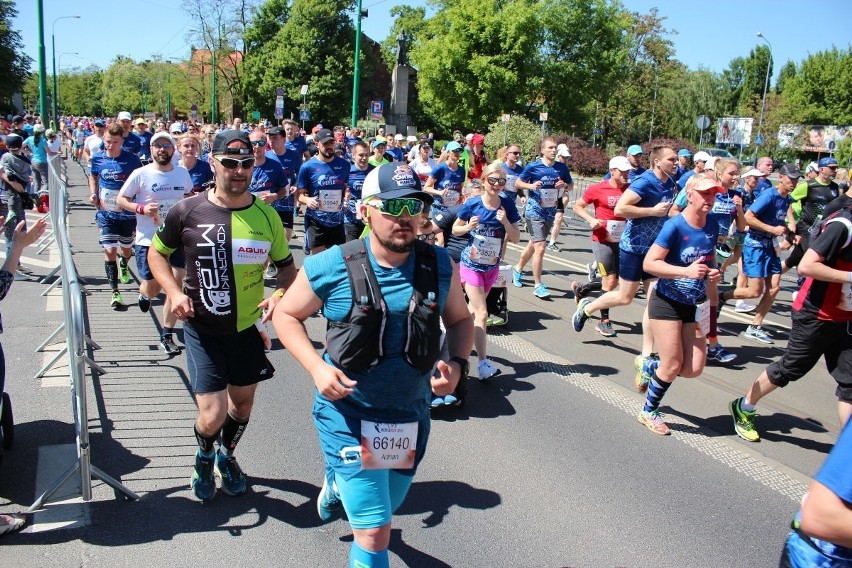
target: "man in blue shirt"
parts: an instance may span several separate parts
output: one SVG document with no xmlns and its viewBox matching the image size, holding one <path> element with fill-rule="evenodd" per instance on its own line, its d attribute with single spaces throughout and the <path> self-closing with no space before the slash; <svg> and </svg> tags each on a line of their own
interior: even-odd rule
<svg viewBox="0 0 852 568">
<path fill-rule="evenodd" d="M 678 182 L 683 174 L 690 170 L 690 163 L 692 156 L 691 152 L 688 149 L 684 148 L 678 151 L 678 163 L 677 170 L 673 178 L 674 182 Z"/>
<path fill-rule="evenodd" d="M 350 166 L 349 162 L 335 155 L 335 140 L 332 131 L 328 129 L 322 129 L 315 136 L 318 152 L 316 156 L 308 160 L 302 166 L 297 177 L 298 203 L 306 206 L 306 240 L 312 254 L 345 242 L 342 211 L 345 192 L 347 188 Z"/>
<path fill-rule="evenodd" d="M 283 169 L 291 190 L 287 192 L 286 196 L 276 201 L 273 206 L 278 212 L 284 226 L 288 242 L 291 240 L 294 226 L 294 207 L 295 196 L 292 190 L 296 183 L 296 177 L 302 164 L 302 156 L 297 152 L 288 148 L 285 142 L 285 130 L 279 126 L 274 126 L 267 131 L 267 138 L 271 149 L 265 153 L 268 158 L 278 161 Z"/>
<path fill-rule="evenodd" d="M 139 140 L 140 147 L 138 155 L 142 161 L 151 160 L 151 149 L 150 145 L 153 134 L 148 129 L 147 120 L 141 117 L 135 120 L 135 126 L 136 130 L 134 134 Z"/>
<path fill-rule="evenodd" d="M 132 116 L 128 111 L 123 111 L 118 114 L 117 121 L 122 127 L 124 132 L 123 137 L 122 150 L 138 156 L 141 148 L 141 143 L 139 139 L 132 131 Z"/>
<path fill-rule="evenodd" d="M 311 157 L 306 148 L 307 144 L 304 137 L 300 133 L 299 125 L 294 121 L 288 119 L 283 122 L 283 127 L 285 135 L 285 144 L 287 149 L 295 152 L 305 160 L 309 159 Z"/>
<path fill-rule="evenodd" d="M 632 169 L 628 175 L 628 183 L 631 183 L 638 177 L 647 170 L 640 165 L 638 156 L 645 154 L 641 146 L 635 144 L 628 147 L 625 156 L 631 164 Z M 611 175 L 608 171 L 603 179 L 609 179 Z"/>
</svg>

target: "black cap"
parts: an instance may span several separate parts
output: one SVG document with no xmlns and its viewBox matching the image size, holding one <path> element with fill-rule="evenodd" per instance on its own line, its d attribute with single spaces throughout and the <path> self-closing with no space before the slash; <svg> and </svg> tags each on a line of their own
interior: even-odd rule
<svg viewBox="0 0 852 568">
<path fill-rule="evenodd" d="M 211 153 L 214 155 L 252 155 L 251 144 L 249 138 L 248 133 L 238 130 L 228 129 L 217 134 L 214 139 Z M 235 141 L 241 142 L 246 146 L 243 148 L 228 148 L 228 144 Z"/>
<path fill-rule="evenodd" d="M 331 130 L 327 129 L 322 129 L 315 135 L 314 140 L 318 143 L 323 144 L 335 139 Z"/>
<path fill-rule="evenodd" d="M 11 133 L 6 136 L 6 144 L 9 149 L 18 149 L 22 147 L 23 143 L 23 138 L 16 134 Z"/>
<path fill-rule="evenodd" d="M 23 121 L 23 117 L 20 115 L 16 115 L 12 118 L 11 122 L 14 123 L 21 122 Z"/>
<path fill-rule="evenodd" d="M 801 178 L 802 176 L 801 172 L 795 165 L 791 164 L 785 164 L 778 171 L 779 175 L 783 175 L 792 178 Z"/>
<path fill-rule="evenodd" d="M 278 126 L 274 126 L 268 130 L 267 133 L 269 135 L 284 135 L 284 130 L 282 127 Z"/>
</svg>

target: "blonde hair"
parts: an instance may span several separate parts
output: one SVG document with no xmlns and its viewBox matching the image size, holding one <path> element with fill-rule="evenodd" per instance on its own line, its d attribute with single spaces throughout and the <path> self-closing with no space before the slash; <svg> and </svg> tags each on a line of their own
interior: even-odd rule
<svg viewBox="0 0 852 568">
<path fill-rule="evenodd" d="M 720 181 L 720 177 L 721 173 L 725 170 L 725 168 L 731 165 L 735 165 L 739 173 L 740 169 L 740 163 L 738 159 L 732 158 L 717 158 L 714 165 L 715 179 L 716 181 Z"/>
<path fill-rule="evenodd" d="M 486 178 L 490 176 L 494 173 L 503 171 L 502 162 L 495 161 L 485 166 L 483 170 L 482 174 L 479 179 L 484 182 Z"/>
</svg>

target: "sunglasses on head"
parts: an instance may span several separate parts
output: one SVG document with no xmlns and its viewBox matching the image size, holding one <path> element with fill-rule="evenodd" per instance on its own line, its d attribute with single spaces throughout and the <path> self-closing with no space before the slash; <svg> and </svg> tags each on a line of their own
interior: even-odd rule
<svg viewBox="0 0 852 568">
<path fill-rule="evenodd" d="M 508 179 L 504 178 L 487 177 L 486 180 L 492 185 L 497 185 L 501 186 L 506 184 Z"/>
<path fill-rule="evenodd" d="M 426 208 L 426 204 L 421 200 L 414 198 L 396 198 L 384 200 L 373 200 L 368 203 L 377 209 L 384 215 L 398 217 L 402 214 L 403 210 L 407 210 L 410 216 L 417 216 L 422 214 Z"/>
<path fill-rule="evenodd" d="M 255 160 L 253 157 L 249 158 L 238 159 L 225 157 L 213 156 L 225 169 L 236 169 L 239 165 L 245 170 L 252 168 L 254 166 Z"/>
</svg>

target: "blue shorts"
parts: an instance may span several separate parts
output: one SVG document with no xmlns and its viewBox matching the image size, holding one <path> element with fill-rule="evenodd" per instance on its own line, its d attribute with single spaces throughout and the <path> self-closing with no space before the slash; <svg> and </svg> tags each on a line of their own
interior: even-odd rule
<svg viewBox="0 0 852 568">
<path fill-rule="evenodd" d="M 202 333 L 195 329 L 189 321 L 184 326 L 184 343 L 186 348 L 187 364 L 193 393 L 210 393 L 224 391 L 229 385 L 238 386 L 249 386 L 270 378 L 274 375 L 274 368 L 266 357 L 264 344 L 259 332 L 254 325 L 242 331 L 226 335 L 211 335 Z"/>
<path fill-rule="evenodd" d="M 656 277 L 644 271 L 643 267 L 644 259 L 647 253 L 633 253 L 620 250 L 619 259 L 619 277 L 630 282 L 642 282 Z"/>
<path fill-rule="evenodd" d="M 775 274 L 781 274 L 781 262 L 773 247 L 762 248 L 758 247 L 747 246 L 743 248 L 742 258 L 744 275 L 754 278 L 760 277 L 765 278 Z"/>
<path fill-rule="evenodd" d="M 96 214 L 96 218 L 99 231 L 99 244 L 104 248 L 110 249 L 119 246 L 124 249 L 128 249 L 132 248 L 136 229 L 136 220 L 135 216 L 122 218 L 123 217 L 110 216 L 108 211 L 98 210 Z"/>
<path fill-rule="evenodd" d="M 138 277 L 142 280 L 156 280 L 149 266 L 147 256 L 150 247 L 142 245 L 134 245 L 134 254 L 136 261 Z M 169 262 L 172 267 L 183 269 L 185 266 L 185 259 L 182 245 L 169 256 Z"/>
</svg>

